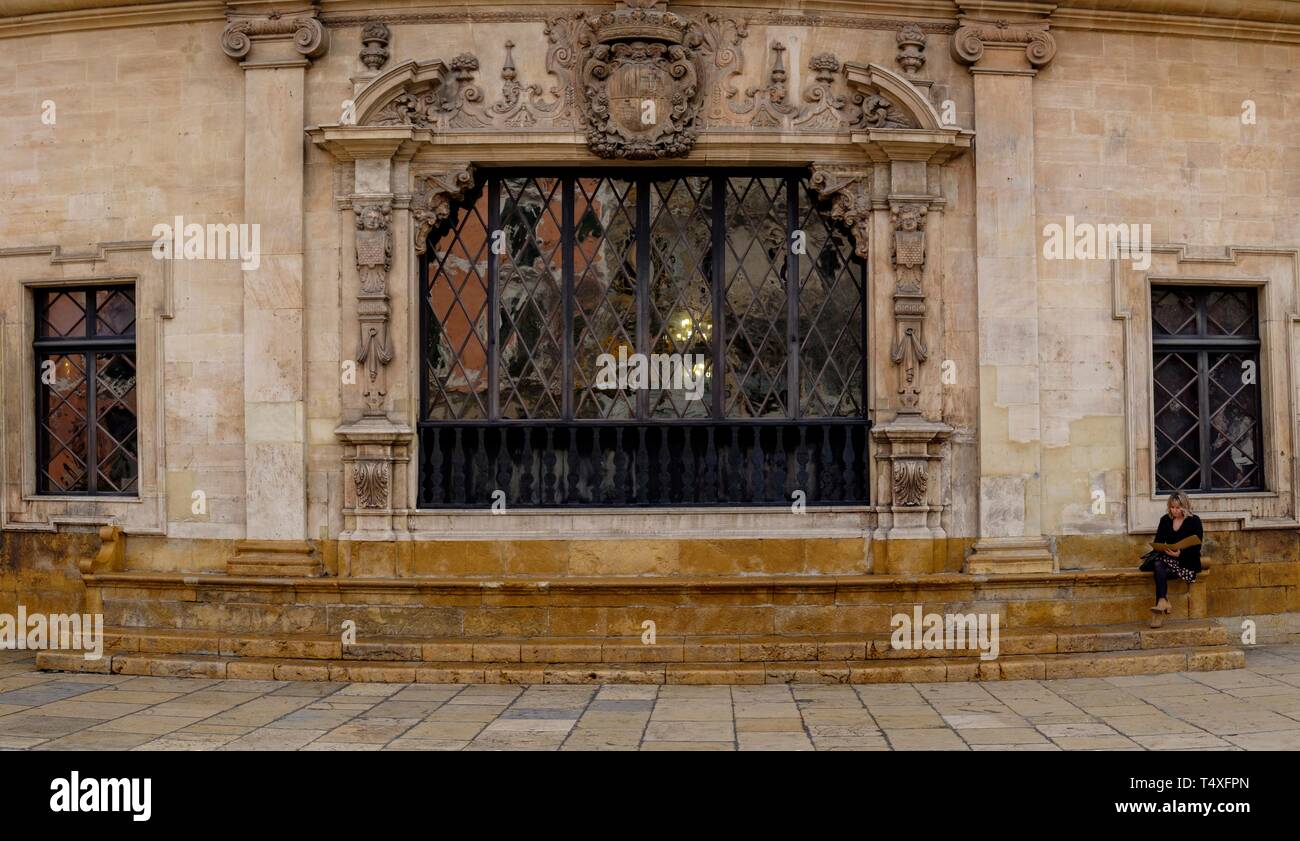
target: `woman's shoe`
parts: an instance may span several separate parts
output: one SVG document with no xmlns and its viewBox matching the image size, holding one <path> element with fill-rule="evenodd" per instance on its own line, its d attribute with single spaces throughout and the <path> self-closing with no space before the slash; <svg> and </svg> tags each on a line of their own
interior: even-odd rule
<svg viewBox="0 0 1300 841">
<path fill-rule="evenodd" d="M 1151 615 L 1150 628 L 1160 628 L 1164 623 L 1165 619 L 1169 612 L 1168 608 L 1151 607 Z"/>
</svg>

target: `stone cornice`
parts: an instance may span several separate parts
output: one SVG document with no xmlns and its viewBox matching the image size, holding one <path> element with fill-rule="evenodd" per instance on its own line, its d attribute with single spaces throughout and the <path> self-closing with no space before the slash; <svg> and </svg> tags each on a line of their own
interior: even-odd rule
<svg viewBox="0 0 1300 841">
<path fill-rule="evenodd" d="M 850 26 L 890 29 L 910 20 L 950 32 L 963 6 L 970 12 L 976 7 L 1054 7 L 1049 20 L 1053 29 L 1083 29 L 1300 44 L 1300 4 L 1283 0 L 1058 0 L 1054 3 L 938 0 L 805 0 L 792 12 L 788 0 L 753 0 L 721 3 L 710 0 L 674 0 L 674 8 L 736 9 L 750 13 L 754 23 L 774 22 L 791 25 Z M 58 32 L 222 20 L 229 5 L 221 0 L 162 0 L 150 3 L 137 0 L 0 0 L 0 39 Z M 433 5 L 426 0 L 320 0 L 321 20 L 325 26 L 359 26 L 362 20 L 398 16 L 412 19 L 442 20 L 451 15 L 470 20 L 510 17 L 519 20 L 545 17 L 559 9 L 608 4 L 548 2 L 533 0 L 504 4 L 499 0 L 462 0 L 446 6 Z"/>
</svg>

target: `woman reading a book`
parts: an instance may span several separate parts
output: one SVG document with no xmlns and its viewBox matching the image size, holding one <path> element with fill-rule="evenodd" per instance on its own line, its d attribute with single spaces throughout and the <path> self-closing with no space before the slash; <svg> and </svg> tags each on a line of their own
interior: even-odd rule
<svg viewBox="0 0 1300 841">
<path fill-rule="evenodd" d="M 1142 570 L 1154 572 L 1157 602 L 1152 611 L 1151 627 L 1160 627 L 1171 610 L 1167 595 L 1169 576 L 1175 576 L 1190 583 L 1194 581 L 1201 568 L 1200 553 L 1203 530 L 1200 518 L 1192 512 L 1190 500 L 1184 492 L 1173 492 L 1168 499 L 1168 513 L 1161 518 L 1151 551 L 1143 556 Z"/>
</svg>

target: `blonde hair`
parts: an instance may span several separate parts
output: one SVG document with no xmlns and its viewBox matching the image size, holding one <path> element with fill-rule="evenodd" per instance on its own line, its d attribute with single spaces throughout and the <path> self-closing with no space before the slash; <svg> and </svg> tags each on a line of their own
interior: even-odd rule
<svg viewBox="0 0 1300 841">
<path fill-rule="evenodd" d="M 1185 493 L 1181 491 L 1174 491 L 1169 496 L 1167 502 L 1177 502 L 1184 512 L 1189 515 L 1193 513 L 1190 497 Z"/>
</svg>

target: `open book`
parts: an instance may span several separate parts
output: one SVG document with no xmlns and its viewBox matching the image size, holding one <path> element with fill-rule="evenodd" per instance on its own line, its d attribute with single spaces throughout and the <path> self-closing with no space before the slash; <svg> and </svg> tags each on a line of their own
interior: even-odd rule
<svg viewBox="0 0 1300 841">
<path fill-rule="evenodd" d="M 1180 541 L 1170 544 L 1153 542 L 1151 545 L 1154 550 L 1162 552 L 1171 551 L 1179 551 L 1194 546 L 1200 545 L 1201 539 L 1194 534 Z"/>
</svg>

